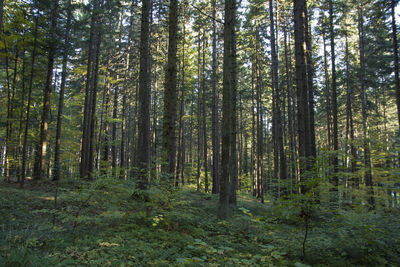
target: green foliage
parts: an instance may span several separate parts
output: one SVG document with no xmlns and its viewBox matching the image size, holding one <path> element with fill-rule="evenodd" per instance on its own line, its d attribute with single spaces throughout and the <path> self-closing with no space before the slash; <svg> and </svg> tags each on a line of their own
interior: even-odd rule
<svg viewBox="0 0 400 267">
<path fill-rule="evenodd" d="M 274 207 L 266 199 L 266 204 L 257 203 L 248 193 L 240 192 L 238 200 L 238 208 L 231 210 L 231 220 L 221 222 L 216 219 L 218 196 L 195 191 L 189 187 L 177 191 L 154 185 L 147 191 L 136 190 L 132 181 L 108 178 L 100 178 L 90 183 L 79 180 L 60 180 L 57 208 L 54 208 L 54 187 L 44 187 L 39 190 L 19 190 L 5 187 L 0 189 L 1 212 L 0 243 L 0 266 L 72 266 L 76 265 L 105 266 L 291 266 L 325 265 L 338 266 L 359 265 L 378 266 L 400 263 L 399 241 L 391 234 L 400 231 L 398 215 L 391 213 L 370 213 L 341 210 L 335 214 L 315 203 L 312 196 L 293 196 Z M 304 237 L 304 215 L 301 210 L 308 210 L 310 217 L 310 228 L 306 246 L 308 253 L 306 261 L 302 262 L 302 241 Z"/>
</svg>

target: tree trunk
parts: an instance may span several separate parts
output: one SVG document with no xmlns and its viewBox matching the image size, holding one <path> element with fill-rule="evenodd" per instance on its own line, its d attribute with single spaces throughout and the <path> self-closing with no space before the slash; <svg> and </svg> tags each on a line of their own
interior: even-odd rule
<svg viewBox="0 0 400 267">
<path fill-rule="evenodd" d="M 182 60 L 181 85 L 181 95 L 179 107 L 179 115 L 178 146 L 177 165 L 176 170 L 175 187 L 179 187 L 179 182 L 181 179 L 182 185 L 184 184 L 184 165 L 185 161 L 184 136 L 184 122 L 183 117 L 185 113 L 184 107 L 185 101 L 185 44 L 186 30 L 185 25 L 186 17 L 185 19 L 186 14 L 184 14 L 183 29 L 183 36 Z"/>
<path fill-rule="evenodd" d="M 296 180 L 296 148 L 295 125 L 295 96 L 293 88 L 292 72 L 292 68 L 291 59 L 289 53 L 290 49 L 288 43 L 288 30 L 286 25 L 284 31 L 284 48 L 285 64 L 285 68 L 287 79 L 287 96 L 288 118 L 288 126 L 289 146 L 290 178 L 290 189 L 289 193 L 293 193 L 293 184 Z"/>
<path fill-rule="evenodd" d="M 216 0 L 212 0 L 212 72 L 211 76 L 212 90 L 212 146 L 213 150 L 212 163 L 212 176 L 213 182 L 212 189 L 212 193 L 215 194 L 219 193 L 220 181 L 219 171 L 220 153 L 219 127 L 218 101 L 217 82 L 217 42 L 216 19 Z"/>
<path fill-rule="evenodd" d="M 297 110 L 298 132 L 298 139 L 299 149 L 298 147 L 300 162 L 300 179 L 303 184 L 301 186 L 301 192 L 305 193 L 309 190 L 305 184 L 307 176 L 306 172 L 310 169 L 309 166 L 310 146 L 311 146 L 307 128 L 309 128 L 308 95 L 307 72 L 307 67 L 306 63 L 307 61 L 305 49 L 306 47 L 306 36 L 305 34 L 307 25 L 306 24 L 306 0 L 296 0 L 294 3 L 294 23 L 295 45 L 296 80 L 297 93 Z"/>
<path fill-rule="evenodd" d="M 0 0 L 0 33 L 4 32 L 3 31 L 3 16 L 4 4 L 4 0 Z M 0 35 L 0 41 L 1 39 L 1 33 Z"/>
<path fill-rule="evenodd" d="M 309 139 L 309 146 L 307 149 L 309 156 L 308 165 L 308 169 L 312 169 L 313 165 L 316 155 L 315 128 L 314 111 L 314 87 L 313 83 L 314 75 L 314 69 L 312 59 L 312 41 L 311 30 L 309 21 L 312 17 L 312 15 L 308 15 L 307 4 L 305 10 L 305 30 L 306 52 L 307 79 L 307 94 L 308 106 L 307 108 L 308 112 L 308 116 L 307 135 Z"/>
<path fill-rule="evenodd" d="M 175 137 L 176 119 L 177 93 L 177 42 L 178 12 L 178 0 L 171 0 L 169 10 L 169 30 L 168 53 L 168 59 L 165 77 L 164 106 L 163 129 L 163 136 L 162 140 L 163 144 L 163 150 L 166 155 L 166 162 L 162 165 L 162 170 L 168 177 L 168 184 L 172 186 L 175 172 L 176 152 L 176 135 Z"/>
<path fill-rule="evenodd" d="M 148 183 L 148 172 L 150 157 L 150 107 L 150 94 L 149 59 L 150 55 L 149 46 L 149 21 L 151 5 L 151 0 L 142 0 L 141 32 L 140 51 L 140 62 L 139 85 L 139 110 L 138 127 L 137 158 L 137 162 L 136 166 L 138 169 L 137 182 L 138 180 L 137 187 L 140 189 L 147 189 Z"/>
<path fill-rule="evenodd" d="M 359 39 L 360 73 L 361 88 L 362 104 L 362 115 L 363 121 L 362 125 L 363 131 L 364 160 L 364 166 L 365 170 L 364 175 L 365 184 L 367 188 L 367 200 L 370 209 L 375 209 L 375 202 L 373 186 L 371 167 L 370 149 L 369 144 L 368 136 L 367 115 L 367 96 L 366 89 L 365 66 L 364 38 L 365 35 L 364 30 L 364 21 L 363 8 L 362 0 L 360 0 L 360 4 L 358 12 L 358 23 Z"/>
<path fill-rule="evenodd" d="M 397 106 L 398 124 L 400 130 L 400 88 L 399 67 L 399 61 L 398 48 L 397 33 L 397 29 L 395 17 L 395 12 L 396 2 L 395 0 L 391 0 L 391 7 L 392 27 L 393 51 L 394 63 L 395 84 L 396 102 Z"/>
<path fill-rule="evenodd" d="M 82 132 L 81 151 L 80 174 L 80 178 L 88 178 L 90 174 L 88 169 L 89 159 L 89 154 L 90 138 L 89 140 L 90 126 L 91 99 L 92 83 L 93 78 L 92 75 L 92 70 L 94 65 L 95 57 L 95 38 L 97 22 L 97 17 L 94 13 L 94 11 L 92 11 L 88 52 L 87 77 L 86 76 L 85 93 L 84 110 L 83 112 L 84 116 L 82 124 Z M 95 0 L 93 10 L 97 10 L 99 7 L 99 0 Z"/>
<path fill-rule="evenodd" d="M 61 137 L 63 108 L 64 102 L 64 94 L 66 82 L 67 72 L 68 51 L 69 47 L 69 37 L 71 26 L 72 13 L 71 10 L 71 0 L 68 0 L 67 11 L 67 19 L 65 32 L 64 43 L 63 59 L 62 64 L 62 73 L 60 89 L 59 96 L 59 100 L 57 118 L 56 135 L 55 154 L 53 172 L 53 180 L 55 181 L 60 179 L 60 170 L 61 168 L 60 159 Z"/>
<path fill-rule="evenodd" d="M 207 43 L 206 42 L 205 30 L 203 28 L 203 37 L 202 58 L 202 110 L 202 120 L 203 142 L 203 162 L 204 168 L 205 188 L 205 192 L 207 193 L 209 189 L 208 172 L 208 162 L 207 158 L 208 154 L 207 147 L 207 137 L 206 116 L 206 87 L 205 82 L 206 78 L 205 73 L 205 51 Z"/>
<path fill-rule="evenodd" d="M 25 170 L 27 155 L 27 144 L 28 134 L 30 115 L 30 109 L 32 97 L 32 91 L 34 75 L 34 69 L 37 49 L 38 25 L 38 13 L 35 18 L 34 25 L 35 23 L 34 34 L 34 38 L 32 54 L 31 68 L 29 84 L 28 91 L 28 96 L 26 110 L 25 125 L 23 142 L 22 149 L 22 159 L 21 174 L 20 185 L 21 189 L 23 187 L 26 175 L 26 168 Z"/>
<path fill-rule="evenodd" d="M 224 41 L 223 94 L 223 104 L 222 109 L 223 115 L 221 136 L 222 136 L 221 172 L 220 194 L 218 212 L 218 218 L 223 220 L 228 218 L 228 215 L 231 190 L 230 185 L 235 183 L 235 169 L 234 165 L 236 160 L 234 147 L 236 142 L 236 125 L 235 121 L 236 113 L 235 107 L 236 103 L 236 43 L 235 31 L 236 19 L 236 0 L 225 0 L 225 7 L 224 32 Z"/>
<path fill-rule="evenodd" d="M 322 33 L 323 43 L 324 59 L 325 89 L 326 107 L 327 123 L 327 127 L 328 147 L 330 151 L 332 147 L 332 146 L 331 119 L 331 109 L 330 84 L 330 80 L 328 66 L 327 56 L 326 45 L 326 41 L 325 30 L 323 30 Z"/>
<path fill-rule="evenodd" d="M 339 201 L 338 197 L 338 187 L 339 183 L 338 178 L 338 132 L 338 118 L 337 95 L 336 75 L 335 54 L 335 38 L 334 33 L 333 4 L 333 0 L 329 0 L 329 19 L 331 56 L 332 88 L 331 86 L 332 97 L 332 102 L 333 124 L 333 153 L 332 157 L 333 173 L 331 180 L 330 194 L 332 207 L 336 207 Z"/>
<path fill-rule="evenodd" d="M 122 94 L 122 112 L 121 117 L 122 121 L 121 126 L 121 137 L 120 160 L 121 158 L 120 165 L 121 169 L 119 174 L 121 179 L 125 178 L 126 168 L 127 168 L 126 159 L 126 121 L 127 111 L 126 113 L 127 107 L 127 95 L 128 83 L 130 75 L 129 71 L 130 63 L 131 46 L 133 32 L 134 14 L 134 4 L 132 1 L 131 8 L 130 17 L 130 21 L 128 33 L 128 42 L 126 52 L 125 66 L 124 77 L 124 82 Z"/>
<path fill-rule="evenodd" d="M 269 5 L 270 9 L 270 32 L 271 46 L 272 80 L 275 103 L 275 113 L 274 115 L 276 124 L 275 125 L 275 135 L 279 157 L 279 172 L 280 184 L 283 183 L 282 191 L 284 195 L 287 195 L 286 184 L 287 173 L 286 170 L 286 159 L 284 151 L 283 136 L 282 122 L 281 111 L 281 101 L 279 83 L 278 63 L 277 46 L 275 38 L 275 23 L 273 5 L 273 0 L 271 0 Z"/>
<path fill-rule="evenodd" d="M 39 179 L 43 178 L 45 174 L 47 145 L 47 139 L 48 123 L 50 108 L 50 103 L 51 89 L 53 77 L 53 71 L 54 61 L 56 49 L 56 30 L 58 14 L 59 2 L 58 0 L 55 0 L 52 10 L 50 25 L 50 37 L 48 55 L 48 59 L 47 72 L 44 90 L 43 93 L 43 105 L 41 122 L 40 127 L 40 140 L 37 147 L 37 154 L 35 160 L 34 179 Z"/>
<path fill-rule="evenodd" d="M 9 58 L 6 39 L 5 41 L 4 39 L 5 60 L 6 79 L 7 95 L 7 116 L 6 123 L 5 146 L 5 177 L 7 181 L 9 181 L 10 175 L 10 166 L 11 150 L 11 146 L 12 122 L 12 114 L 13 104 L 11 88 L 10 84 L 9 63 Z"/>
</svg>

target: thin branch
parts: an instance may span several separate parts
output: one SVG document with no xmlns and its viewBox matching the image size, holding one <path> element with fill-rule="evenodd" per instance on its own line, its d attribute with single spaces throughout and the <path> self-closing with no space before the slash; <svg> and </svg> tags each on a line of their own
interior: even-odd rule
<svg viewBox="0 0 400 267">
<path fill-rule="evenodd" d="M 214 18 L 211 16 L 202 11 L 201 9 L 197 7 L 192 4 L 190 4 L 191 6 L 197 10 L 202 14 L 205 16 L 206 16 L 211 19 L 214 20 Z M 215 18 L 215 22 L 217 22 L 221 24 L 223 24 L 225 23 L 220 20 L 216 18 Z"/>
</svg>

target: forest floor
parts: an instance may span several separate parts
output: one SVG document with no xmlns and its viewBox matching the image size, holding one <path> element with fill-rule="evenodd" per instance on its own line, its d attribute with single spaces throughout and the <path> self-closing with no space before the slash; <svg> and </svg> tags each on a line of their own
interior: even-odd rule
<svg viewBox="0 0 400 267">
<path fill-rule="evenodd" d="M 341 209 L 337 213 L 316 206 L 308 219 L 309 227 L 303 256 L 303 245 L 305 233 L 305 221 L 295 203 L 289 201 L 273 204 L 267 200 L 263 205 L 247 193 L 239 193 L 237 207 L 231 210 L 230 219 L 226 221 L 218 221 L 216 217 L 218 196 L 195 191 L 193 187 L 186 187 L 172 192 L 155 185 L 145 192 L 136 190 L 131 182 L 111 179 L 100 179 L 90 183 L 77 180 L 64 181 L 57 185 L 48 181 L 40 183 L 27 183 L 25 188 L 21 190 L 14 184 L 0 183 L 0 266 L 212 266 L 400 266 L 400 211 L 367 212 Z"/>
</svg>

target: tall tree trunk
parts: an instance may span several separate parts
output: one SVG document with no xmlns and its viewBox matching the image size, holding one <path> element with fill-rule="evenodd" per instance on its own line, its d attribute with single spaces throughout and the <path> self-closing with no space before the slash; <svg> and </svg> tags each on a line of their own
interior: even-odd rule
<svg viewBox="0 0 400 267">
<path fill-rule="evenodd" d="M 55 181 L 60 179 L 60 168 L 61 170 L 60 159 L 61 137 L 63 108 L 64 102 L 64 94 L 66 82 L 67 72 L 68 51 L 69 47 L 69 37 L 71 26 L 72 13 L 71 10 L 71 0 L 68 0 L 67 11 L 67 19 L 65 32 L 64 43 L 63 59 L 62 64 L 62 73 L 60 89 L 59 96 L 59 100 L 57 118 L 56 135 L 55 154 L 53 172 L 53 180 Z"/>
<path fill-rule="evenodd" d="M 23 132 L 24 119 L 25 101 L 26 88 L 25 83 L 25 68 L 26 70 L 25 48 L 23 49 L 22 58 L 22 67 L 21 80 L 22 86 L 21 84 L 22 89 L 21 96 L 20 108 L 19 121 L 18 142 L 18 162 L 17 181 L 20 183 L 21 176 L 22 170 L 21 171 L 22 157 L 22 152 Z"/>
<path fill-rule="evenodd" d="M 262 96 L 261 87 L 262 89 L 261 78 L 260 63 L 258 57 L 259 57 L 258 52 L 258 48 L 260 41 L 258 31 L 256 34 L 256 94 L 256 124 L 257 128 L 256 133 L 257 137 L 257 151 L 256 155 L 257 167 L 256 173 L 257 181 L 257 198 L 260 198 L 262 203 L 264 195 L 263 185 L 264 181 L 263 180 L 263 156 L 264 158 L 263 143 L 264 145 L 263 138 L 262 105 L 261 100 Z"/>
<path fill-rule="evenodd" d="M 338 132 L 338 117 L 337 96 L 336 73 L 335 50 L 334 22 L 333 4 L 333 0 L 329 0 L 329 20 L 330 36 L 331 58 L 332 85 L 331 89 L 332 95 L 332 102 L 333 124 L 333 153 L 332 157 L 333 173 L 331 180 L 330 195 L 331 198 L 330 201 L 334 208 L 338 202 L 338 187 L 339 183 L 338 178 Z"/>
<path fill-rule="evenodd" d="M 181 77 L 182 75 L 181 82 L 181 95 L 179 107 L 179 130 L 178 139 L 179 141 L 178 146 L 177 165 L 176 172 L 175 187 L 179 186 L 180 179 L 183 186 L 184 182 L 184 176 L 185 154 L 185 148 L 184 144 L 185 140 L 184 135 L 184 122 L 183 118 L 185 113 L 184 107 L 185 101 L 185 45 L 186 29 L 185 25 L 186 17 L 185 19 L 186 14 L 184 14 L 183 31 L 183 36 L 182 41 L 183 39 L 182 50 L 182 70 Z"/>
<path fill-rule="evenodd" d="M 375 202 L 373 186 L 371 166 L 370 150 L 368 137 L 367 114 L 367 101 L 365 69 L 365 58 L 364 39 L 365 35 L 364 28 L 364 22 L 363 5 L 362 0 L 360 0 L 360 4 L 358 12 L 358 22 L 359 40 L 360 72 L 361 91 L 362 101 L 362 115 L 363 121 L 362 125 L 363 131 L 364 160 L 364 166 L 365 170 L 364 175 L 365 184 L 367 188 L 367 200 L 370 209 L 375 209 Z"/>
<path fill-rule="evenodd" d="M 94 3 L 91 20 L 89 42 L 88 53 L 87 74 L 85 86 L 85 92 L 84 109 L 83 113 L 84 115 L 82 125 L 82 132 L 81 151 L 80 174 L 80 178 L 88 178 L 89 176 L 88 170 L 89 158 L 89 148 L 90 140 L 89 142 L 90 122 L 90 118 L 91 106 L 90 108 L 91 101 L 90 97 L 92 88 L 91 86 L 93 77 L 92 76 L 92 71 L 95 59 L 95 38 L 97 18 L 93 11 L 99 9 L 99 0 L 95 0 Z"/>
<path fill-rule="evenodd" d="M 352 103 L 353 93 L 352 89 L 350 85 L 350 58 L 348 38 L 347 33 L 346 34 L 345 48 L 346 74 L 346 115 L 348 122 L 348 126 L 349 130 L 348 130 L 350 137 L 350 155 L 351 153 L 350 160 L 350 169 L 353 174 L 356 172 L 357 168 L 356 160 L 357 158 L 357 151 L 355 145 L 354 127 L 353 118 L 353 114 Z M 359 182 L 357 176 L 352 177 L 352 186 L 358 188 Z"/>
<path fill-rule="evenodd" d="M 201 75 L 201 40 L 200 33 L 199 31 L 198 42 L 198 71 L 197 75 L 198 79 L 197 84 L 197 126 L 198 130 L 197 139 L 197 191 L 200 191 L 201 187 L 201 140 L 202 142 L 201 133 L 202 133 L 201 128 Z"/>
<path fill-rule="evenodd" d="M 36 57 L 38 31 L 38 14 L 37 14 L 34 21 L 35 28 L 34 29 L 34 40 L 33 45 L 31 65 L 30 76 L 28 91 L 28 96 L 26 110 L 25 125 L 23 142 L 22 149 L 22 161 L 21 172 L 20 187 L 22 188 L 24 184 L 26 175 L 26 170 L 25 165 L 26 167 L 27 151 L 27 144 L 28 134 L 30 115 L 30 109 L 32 97 L 32 91 L 34 75 L 34 69 Z"/>
<path fill-rule="evenodd" d="M 252 172 L 252 182 L 253 196 L 256 197 L 258 196 L 258 178 L 257 174 L 258 174 L 257 170 L 258 170 L 257 164 L 258 164 L 256 152 L 257 151 L 256 146 L 256 116 L 255 111 L 256 107 L 255 100 L 256 96 L 255 95 L 255 86 L 256 64 L 252 61 L 251 74 L 252 78 L 251 79 L 252 95 L 251 100 L 252 104 L 251 108 L 252 114 L 252 137 L 251 156 L 252 162 L 251 160 Z M 256 53 L 257 55 L 257 50 Z"/>
<path fill-rule="evenodd" d="M 0 0 L 0 41 L 1 39 L 1 35 L 3 32 L 3 16 L 4 4 L 4 0 Z"/>
<path fill-rule="evenodd" d="M 134 3 L 132 2 L 131 6 L 130 17 L 130 21 L 128 33 L 128 42 L 126 52 L 125 66 L 124 77 L 124 82 L 122 94 L 122 112 L 121 117 L 122 121 L 121 130 L 121 142 L 120 155 L 121 159 L 120 164 L 121 169 L 120 172 L 120 179 L 125 178 L 125 174 L 127 166 L 126 161 L 126 132 L 127 100 L 127 95 L 128 83 L 130 75 L 129 70 L 130 64 L 130 60 L 132 37 L 133 33 L 134 13 Z"/>
<path fill-rule="evenodd" d="M 331 124 L 332 126 L 331 119 L 331 107 L 330 86 L 330 80 L 328 66 L 327 56 L 326 43 L 326 39 L 325 30 L 323 30 L 322 33 L 323 42 L 324 60 L 325 88 L 326 107 L 327 125 L 327 131 L 328 143 L 329 151 L 332 147 L 332 141 Z"/>
<path fill-rule="evenodd" d="M 294 23 L 295 45 L 296 80 L 297 93 L 297 110 L 298 132 L 298 139 L 299 149 L 298 147 L 300 162 L 300 179 L 302 183 L 301 188 L 301 193 L 305 193 L 309 190 L 305 184 L 307 176 L 306 172 L 310 169 L 309 165 L 310 148 L 311 146 L 307 128 L 309 128 L 308 96 L 307 72 L 307 67 L 306 63 L 307 61 L 305 47 L 306 49 L 306 36 L 305 34 L 307 26 L 306 19 L 306 0 L 296 0 L 294 3 Z"/>
<path fill-rule="evenodd" d="M 397 27 L 395 17 L 395 12 L 396 2 L 395 0 L 391 0 L 391 7 L 392 27 L 393 51 L 394 63 L 395 84 L 396 101 L 397 105 L 398 125 L 400 130 L 400 88 L 399 67 L 399 61 L 398 48 L 397 31 Z"/>
<path fill-rule="evenodd" d="M 89 152 L 88 159 L 88 178 L 91 179 L 93 178 L 94 164 L 95 140 L 95 134 L 96 112 L 96 105 L 98 81 L 99 64 L 100 56 L 100 49 L 102 34 L 102 17 L 103 19 L 102 13 L 97 15 L 98 19 L 96 27 L 96 32 L 95 53 L 93 71 L 92 75 L 93 79 L 92 80 L 91 101 L 90 106 L 91 108 L 89 120 L 89 149 L 88 154 Z M 104 4 L 104 0 L 101 1 L 99 9 L 101 13 Z"/>
<path fill-rule="evenodd" d="M 105 100 L 104 107 L 105 105 L 104 116 L 104 123 L 103 136 L 104 134 L 103 145 L 102 157 L 101 166 L 101 170 L 103 174 L 107 174 L 108 173 L 109 161 L 110 139 L 109 130 L 109 110 L 111 99 L 111 84 L 108 80 L 108 77 L 110 77 L 110 66 L 111 56 L 109 55 L 107 59 L 107 72 L 106 76 L 107 78 L 105 88 Z"/>
<path fill-rule="evenodd" d="M 216 18 L 216 0 L 212 0 L 212 72 L 211 76 L 212 90 L 212 151 L 213 154 L 212 159 L 212 176 L 213 182 L 212 189 L 212 193 L 215 194 L 219 193 L 220 181 L 219 171 L 220 153 L 219 127 L 218 97 L 217 86 L 217 41 Z"/>
<path fill-rule="evenodd" d="M 222 109 L 223 113 L 222 128 L 221 134 L 222 138 L 221 171 L 220 195 L 218 211 L 218 219 L 228 219 L 229 212 L 230 195 L 232 192 L 230 185 L 235 184 L 235 175 L 237 178 L 237 173 L 234 166 L 236 159 L 235 155 L 236 131 L 236 112 L 235 108 L 236 102 L 236 88 L 237 84 L 236 71 L 236 39 L 235 35 L 236 17 L 236 0 L 225 0 L 225 7 L 224 32 L 224 47 L 223 90 L 223 104 Z"/>
<path fill-rule="evenodd" d="M 178 12 L 178 0 L 171 0 L 169 10 L 169 30 L 168 53 L 168 60 L 166 70 L 166 76 L 164 96 L 164 106 L 163 129 L 163 136 L 162 140 L 164 153 L 166 153 L 166 162 L 162 167 L 162 171 L 168 175 L 169 183 L 172 187 L 175 172 L 176 152 L 176 135 L 175 137 L 176 119 L 177 93 L 177 42 Z"/>
<path fill-rule="evenodd" d="M 5 142 L 5 176 L 7 181 L 9 181 L 10 175 L 10 167 L 11 149 L 11 145 L 12 123 L 12 119 L 13 99 L 12 95 L 10 78 L 9 67 L 9 58 L 6 40 L 4 38 L 4 48 L 6 56 L 5 57 L 6 82 L 7 92 L 7 112 Z"/>
<path fill-rule="evenodd" d="M 139 189 L 147 189 L 148 183 L 148 172 L 150 157 L 150 107 L 150 92 L 149 59 L 150 55 L 149 46 L 149 21 L 151 5 L 151 0 L 142 0 L 141 32 L 140 51 L 140 62 L 139 85 L 139 107 L 138 130 L 137 155 L 137 162 L 136 166 L 138 169 L 138 173 L 137 177 L 138 181 L 137 185 Z"/>
<path fill-rule="evenodd" d="M 203 141 L 203 162 L 204 168 L 205 188 L 205 192 L 207 193 L 209 189 L 208 172 L 208 162 L 207 158 L 208 154 L 207 147 L 207 138 L 206 117 L 206 86 L 205 82 L 206 78 L 205 69 L 205 51 L 207 43 L 205 33 L 205 29 L 203 29 L 203 37 L 202 58 L 202 119 Z"/>
<path fill-rule="evenodd" d="M 43 102 L 42 115 L 40 127 L 40 140 L 37 147 L 37 154 L 35 160 L 34 179 L 40 179 L 44 177 L 45 173 L 46 162 L 47 142 L 48 120 L 50 109 L 50 101 L 51 89 L 53 77 L 53 72 L 54 60 L 56 49 L 56 31 L 58 15 L 59 1 L 55 0 L 52 9 L 51 19 L 50 26 L 50 37 L 48 55 L 48 59 L 47 72 L 44 90 L 43 93 Z"/>
<path fill-rule="evenodd" d="M 289 146 L 290 154 L 289 152 L 290 172 L 290 189 L 289 193 L 293 193 L 293 184 L 296 180 L 296 161 L 295 163 L 296 155 L 296 148 L 295 125 L 295 99 L 293 87 L 292 72 L 292 66 L 291 59 L 289 54 L 290 48 L 289 49 L 288 33 L 287 24 L 284 28 L 284 48 L 285 64 L 285 68 L 287 79 L 287 96 L 288 118 L 288 126 Z"/>
<path fill-rule="evenodd" d="M 112 134 L 111 138 L 112 138 L 111 144 L 112 142 L 111 149 L 111 156 L 112 160 L 111 164 L 112 168 L 112 172 L 114 176 L 116 175 L 117 159 L 117 122 L 116 122 L 118 118 L 118 108 L 119 90 L 119 86 L 117 83 L 114 88 L 113 110 L 112 119 L 113 117 L 112 128 Z M 119 74 L 118 73 L 115 80 L 119 80 Z"/>
<path fill-rule="evenodd" d="M 314 75 L 314 69 L 312 59 L 312 38 L 311 23 L 308 21 L 312 19 L 312 13 L 308 14 L 307 4 L 305 10 L 305 27 L 306 55 L 307 77 L 307 94 L 308 106 L 307 108 L 308 112 L 308 116 L 307 135 L 309 139 L 309 147 L 307 148 L 308 154 L 308 169 L 311 169 L 315 159 L 316 155 L 315 129 L 314 108 L 314 87 L 313 83 Z"/>
<path fill-rule="evenodd" d="M 272 75 L 273 90 L 275 93 L 275 112 L 274 116 L 275 116 L 276 127 L 275 131 L 277 142 L 277 147 L 279 154 L 279 173 L 280 183 L 283 183 L 282 191 L 284 195 L 287 195 L 286 184 L 287 173 L 286 170 L 286 159 L 284 150 L 283 137 L 282 121 L 281 112 L 281 101 L 279 83 L 278 63 L 277 46 L 275 38 L 275 24 L 273 4 L 273 0 L 271 0 L 269 5 L 270 9 L 270 37 L 271 39 Z"/>
</svg>

